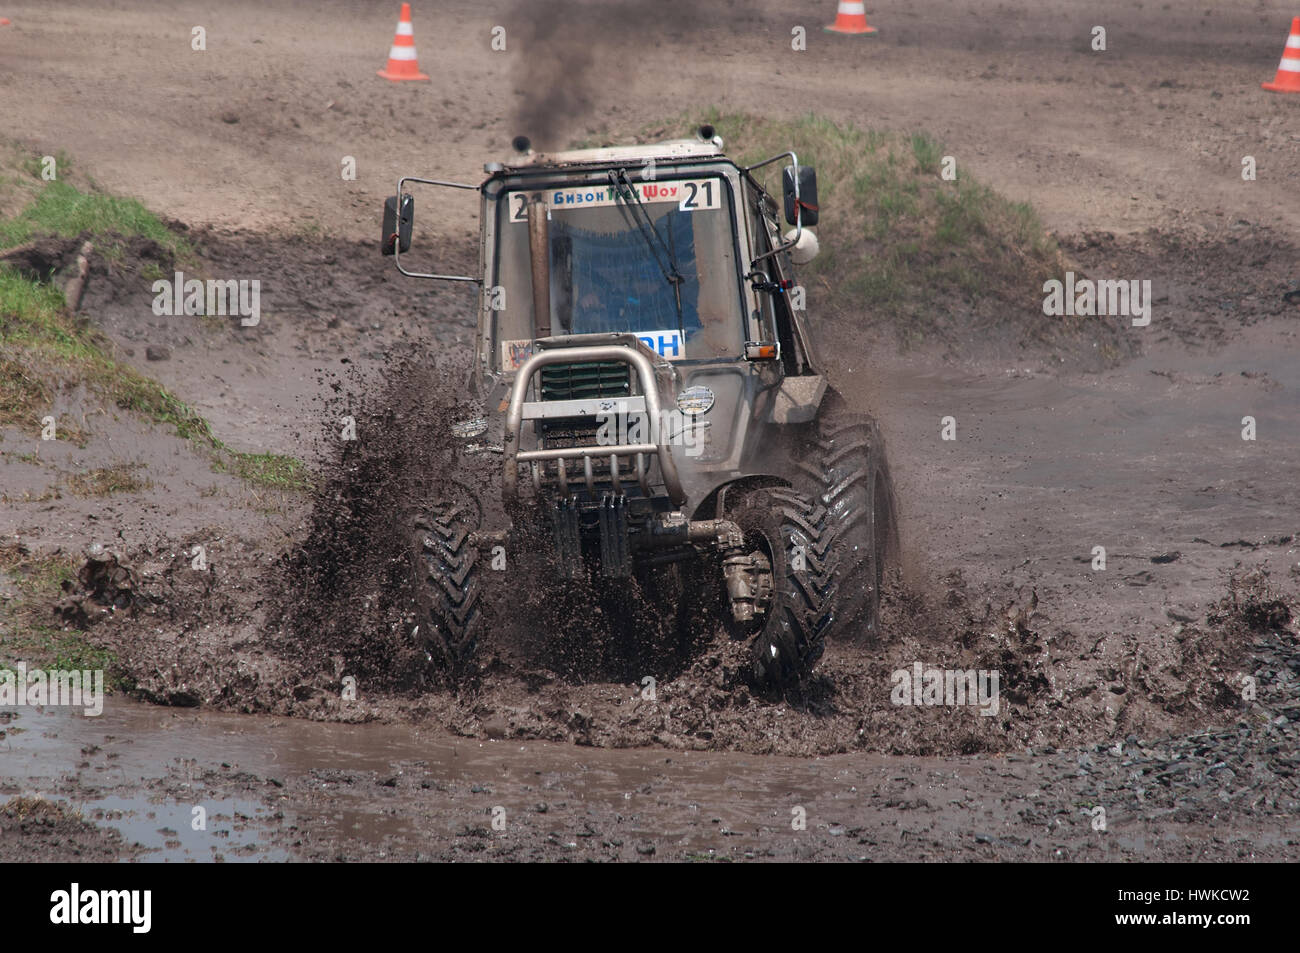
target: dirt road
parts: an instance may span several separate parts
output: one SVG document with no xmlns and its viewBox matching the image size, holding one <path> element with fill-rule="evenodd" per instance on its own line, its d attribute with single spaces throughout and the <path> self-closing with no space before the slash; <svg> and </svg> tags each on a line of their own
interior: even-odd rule
<svg viewBox="0 0 1300 953">
<path fill-rule="evenodd" d="M 960 165 L 1015 199 L 1029 200 L 1061 232 L 1193 223 L 1219 235 L 1240 218 L 1300 235 L 1300 141 L 1293 101 L 1258 89 L 1274 76 L 1293 9 L 1279 0 L 1211 7 L 1186 1 L 1137 7 L 1123 0 L 921 4 L 883 0 L 870 13 L 881 34 L 866 41 L 822 33 L 832 3 L 698 2 L 666 4 L 668 23 L 634 24 L 635 34 L 617 45 L 618 24 L 597 18 L 597 3 L 572 5 L 591 14 L 561 28 L 579 34 L 606 26 L 584 81 L 585 111 L 560 118 L 559 133 L 581 136 L 636 127 L 708 105 L 793 116 L 811 110 L 865 125 L 929 131 L 947 144 Z M 185 222 L 291 232 L 318 227 L 329 235 L 373 240 L 376 211 L 401 174 L 417 171 L 476 182 L 484 159 L 503 154 L 517 133 L 516 106 L 530 78 L 528 4 L 444 2 L 414 5 L 415 37 L 430 84 L 375 85 L 392 37 L 396 6 L 387 0 L 211 4 L 181 0 L 161 8 L 147 3 L 10 3 L 11 26 L 0 38 L 0 77 L 5 125 L 45 148 L 79 157 L 106 186 Z M 445 237 L 463 239 L 477 231 L 469 216 L 445 222 Z M 1242 182 L 1242 156 L 1256 158 L 1259 179 Z M 356 181 L 341 178 L 343 156 L 356 157 Z M 807 50 L 791 50 L 792 29 L 806 28 Z M 190 49 L 195 26 L 206 29 L 206 52 Z M 1094 26 L 1106 28 L 1106 51 L 1092 51 Z M 492 51 L 493 27 L 505 27 L 506 50 Z"/>
<path fill-rule="evenodd" d="M 1295 859 L 1297 851 L 1295 624 L 1252 630 L 1248 612 L 1222 609 L 1231 573 L 1267 572 L 1272 587 L 1295 605 L 1300 427 L 1295 308 L 1281 298 L 1300 276 L 1300 98 L 1267 95 L 1290 15 L 1279 1 L 1209 10 L 1203 4 L 886 2 L 870 7 L 881 36 L 865 41 L 823 34 L 833 3 L 672 3 L 673 26 L 596 49 L 580 85 L 583 107 L 536 130 L 516 128 L 534 65 L 523 41 L 538 29 L 504 3 L 416 3 L 415 36 L 430 84 L 393 86 L 378 80 L 397 9 L 392 2 L 168 4 L 120 3 L 9 4 L 0 38 L 0 120 L 39 150 L 64 151 L 100 182 L 188 225 L 206 268 L 263 279 L 269 317 L 254 335 L 200 331 L 148 313 L 148 288 L 116 282 L 108 265 L 92 277 L 85 308 L 135 363 L 194 405 L 232 446 L 321 458 L 321 422 L 355 383 L 399 353 L 456 352 L 473 334 L 463 291 L 402 281 L 372 252 L 380 207 L 402 172 L 473 181 L 516 133 L 597 138 L 711 106 L 826 115 L 871 126 L 932 132 L 966 169 L 1014 199 L 1030 200 L 1082 265 L 1152 280 L 1161 296 L 1151 328 L 1130 330 L 1141 356 L 1095 375 L 1063 370 L 1038 349 L 997 361 L 986 354 L 829 350 L 838 385 L 881 417 L 903 506 L 908 576 L 891 594 L 883 645 L 829 647 L 818 692 L 794 705 L 768 705 L 735 693 L 726 656 L 709 655 L 662 684 L 656 707 L 636 705 L 634 685 L 503 676 L 472 697 L 367 694 L 350 710 L 325 690 L 334 674 L 290 672 L 272 649 L 265 588 L 273 558 L 304 533 L 304 502 L 274 507 L 190 459 L 181 441 L 103 420 L 85 449 L 66 448 L 68 467 L 120 448 L 157 469 L 154 490 L 98 504 L 9 501 L 0 510 L 3 534 L 41 551 L 75 551 L 95 539 L 138 551 L 157 585 L 182 547 L 206 539 L 216 567 L 213 595 L 173 586 L 170 610 L 103 637 L 147 653 L 141 684 L 156 697 L 205 703 L 198 713 L 111 698 L 101 720 L 25 711 L 8 723 L 3 794 L 44 793 L 84 807 L 95 827 L 59 829 L 55 858 L 74 850 L 142 859 L 989 859 Z M 995 658 L 1028 686 L 997 720 L 891 706 L 888 675 L 897 668 Z M 420 221 L 451 268 L 473 268 L 474 210 L 468 206 Z M 46 470 L 7 458 L 5 490 L 39 493 Z M 1244 674 L 1260 679 L 1260 700 L 1247 705 L 1230 689 Z M 186 820 L 200 802 L 217 821 L 201 833 Z M 807 51 L 791 50 L 791 28 L 807 26 Z M 940 440 L 940 419 L 952 414 L 959 439 Z M 1093 26 L 1106 26 L 1107 50 L 1091 49 Z M 145 361 L 147 345 L 167 346 L 169 361 Z M 1256 418 L 1258 440 L 1240 439 L 1244 416 Z M 506 27 L 507 50 L 490 49 L 495 25 Z M 1240 176 L 1246 155 L 1257 160 L 1257 181 Z M 193 27 L 204 27 L 207 50 L 191 49 Z M 356 157 L 356 180 L 340 175 L 344 156 Z M 1094 571 L 1094 546 L 1106 547 L 1107 569 Z"/>
</svg>

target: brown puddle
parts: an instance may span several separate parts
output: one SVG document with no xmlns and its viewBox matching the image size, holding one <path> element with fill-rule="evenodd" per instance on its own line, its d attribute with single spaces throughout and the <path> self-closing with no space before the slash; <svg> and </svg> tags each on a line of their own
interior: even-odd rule
<svg viewBox="0 0 1300 953">
<path fill-rule="evenodd" d="M 852 797 L 864 774 L 882 778 L 903 761 L 870 754 L 810 760 L 743 754 L 591 749 L 559 744 L 459 739 L 413 727 L 375 724 L 355 725 L 168 709 L 113 697 L 97 719 L 55 708 L 25 709 L 9 725 L 5 789 L 11 793 L 36 794 L 71 803 L 90 820 L 116 828 L 153 851 L 144 860 L 205 860 L 218 848 L 226 860 L 271 860 L 292 857 L 277 829 L 301 824 L 327 827 L 337 839 L 392 843 L 416 833 L 422 823 L 401 795 L 422 782 L 435 800 L 467 801 L 447 818 L 452 827 L 491 824 L 491 807 L 528 812 L 563 847 L 573 835 L 572 802 L 626 816 L 622 837 L 665 839 L 681 849 L 707 851 L 723 837 L 759 842 L 762 828 L 790 831 L 791 807 L 803 806 L 813 828 L 821 811 L 834 811 L 836 803 Z M 189 830 L 192 806 L 204 805 L 210 818 L 207 832 Z M 314 787 L 331 791 L 326 804 L 296 790 Z M 548 802 L 559 808 L 550 824 L 539 806 Z M 400 780 L 389 787 L 366 776 Z"/>
</svg>

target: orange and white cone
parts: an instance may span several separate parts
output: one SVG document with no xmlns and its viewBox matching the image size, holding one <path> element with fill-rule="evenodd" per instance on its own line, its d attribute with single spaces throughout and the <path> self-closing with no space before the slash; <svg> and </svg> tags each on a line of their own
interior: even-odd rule
<svg viewBox="0 0 1300 953">
<path fill-rule="evenodd" d="M 827 32 L 855 35 L 875 34 L 877 29 L 868 25 L 865 13 L 865 3 L 860 0 L 839 0 L 835 23 L 824 28 Z"/>
<path fill-rule="evenodd" d="M 378 71 L 377 75 L 391 81 L 429 80 L 428 76 L 419 72 L 409 3 L 403 3 L 394 39 L 385 70 Z"/>
<path fill-rule="evenodd" d="M 1300 17 L 1295 17 L 1292 22 L 1291 29 L 1274 82 L 1261 84 L 1263 89 L 1280 92 L 1300 92 Z"/>
</svg>

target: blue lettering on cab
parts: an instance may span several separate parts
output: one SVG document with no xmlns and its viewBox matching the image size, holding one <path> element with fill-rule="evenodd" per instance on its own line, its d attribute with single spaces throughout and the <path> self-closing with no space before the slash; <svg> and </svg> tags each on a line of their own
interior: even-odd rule
<svg viewBox="0 0 1300 953">
<path fill-rule="evenodd" d="M 684 358 L 682 334 L 680 330 L 664 330 L 666 331 L 641 332 L 637 334 L 638 340 L 655 353 L 669 360 L 678 360 Z"/>
</svg>

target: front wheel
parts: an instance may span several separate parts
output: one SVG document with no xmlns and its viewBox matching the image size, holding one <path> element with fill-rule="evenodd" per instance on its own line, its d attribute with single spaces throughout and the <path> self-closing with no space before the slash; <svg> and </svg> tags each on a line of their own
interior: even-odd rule
<svg viewBox="0 0 1300 953">
<path fill-rule="evenodd" d="M 827 507 L 836 538 L 836 557 L 840 568 L 837 631 L 842 634 L 857 630 L 872 636 L 878 634 L 881 591 L 886 567 L 899 563 L 899 540 L 896 498 L 879 426 L 871 416 L 848 411 L 836 394 L 830 400 L 815 425 L 798 465 L 803 477 L 802 486 Z"/>
<path fill-rule="evenodd" d="M 827 508 L 814 498 L 791 489 L 777 487 L 752 490 L 728 516 L 741 527 L 750 559 L 757 567 L 766 567 L 768 590 L 758 602 L 753 620 L 746 623 L 729 623 L 733 637 L 751 637 L 752 675 L 757 686 L 764 689 L 786 688 L 806 678 L 821 655 L 832 620 L 835 591 L 832 545 L 833 531 Z M 765 569 L 759 568 L 755 575 L 762 576 Z"/>
<path fill-rule="evenodd" d="M 469 491 L 453 487 L 443 498 L 431 503 L 413 518 L 411 550 L 414 595 L 418 610 L 415 634 L 418 646 L 424 651 L 433 669 L 449 681 L 461 679 L 470 671 L 483 623 L 482 593 L 477 549 L 470 535 L 480 528 L 481 513 Z"/>
</svg>

